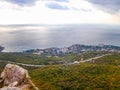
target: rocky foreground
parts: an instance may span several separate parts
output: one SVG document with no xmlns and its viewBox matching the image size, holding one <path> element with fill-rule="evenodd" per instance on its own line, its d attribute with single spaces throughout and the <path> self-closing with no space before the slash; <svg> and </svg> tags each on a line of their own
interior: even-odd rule
<svg viewBox="0 0 120 90">
<path fill-rule="evenodd" d="M 38 89 L 32 82 L 28 73 L 28 71 L 21 67 L 17 65 L 11 64 L 7 64 L 4 69 L 2 73 L 1 72 L 0 81 L 0 86 L 1 84 L 2 88 L 0 88 L 0 90 L 38 90 Z"/>
</svg>

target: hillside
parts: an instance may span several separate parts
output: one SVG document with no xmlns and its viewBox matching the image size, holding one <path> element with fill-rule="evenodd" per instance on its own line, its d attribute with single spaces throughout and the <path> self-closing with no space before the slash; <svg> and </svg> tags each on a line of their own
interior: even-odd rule
<svg viewBox="0 0 120 90">
<path fill-rule="evenodd" d="M 81 59 L 85 59 L 83 60 L 87 59 L 97 56 L 109 53 L 109 52 L 94 51 L 90 51 L 92 52 L 88 52 L 77 54 L 71 54 L 73 53 L 61 56 L 44 57 L 44 56 L 34 54 L 26 53 L 0 53 L 0 60 L 6 61 L 10 61 L 15 62 L 27 64 L 33 64 L 48 65 L 54 65 L 59 64 L 70 63 L 76 61 L 80 61 Z"/>
<path fill-rule="evenodd" d="M 53 66 L 51 65 L 38 68 L 23 67 L 29 70 L 29 73 L 33 82 L 34 82 L 39 89 L 40 90 L 120 90 L 120 53 L 114 53 L 114 54 L 107 56 L 104 57 L 90 62 L 82 63 L 79 65 L 55 65 Z M 3 67 L 6 63 L 0 63 L 1 71 Z"/>
<path fill-rule="evenodd" d="M 93 64 L 92 62 L 84 63 L 79 64 L 81 65 L 63 66 L 52 66 L 39 68 L 35 70 L 30 70 L 30 75 L 36 78 L 33 78 L 33 80 L 38 87 L 43 90 L 51 89 L 52 90 L 120 90 L 120 66 L 119 68 L 120 62 L 120 54 L 115 54 L 113 55 L 104 57 L 98 60 L 95 61 L 97 62 Z M 100 62 L 99 60 L 101 60 L 101 64 Z M 116 62 L 117 60 L 117 64 Z"/>
</svg>

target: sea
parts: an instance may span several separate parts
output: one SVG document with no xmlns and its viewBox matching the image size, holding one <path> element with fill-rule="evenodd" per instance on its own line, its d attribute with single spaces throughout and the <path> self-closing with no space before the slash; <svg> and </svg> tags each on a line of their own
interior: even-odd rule
<svg viewBox="0 0 120 90">
<path fill-rule="evenodd" d="M 83 25 L 79 24 L 73 25 L 69 24 L 71 25 L 1 25 L 0 28 L 0 45 L 6 48 L 5 49 L 3 52 L 20 52 L 31 49 L 41 49 L 53 47 L 57 47 L 59 48 L 71 46 L 72 44 L 76 44 L 93 45 L 97 45 L 101 44 L 110 45 L 120 46 L 120 26 L 118 25 L 88 25 Z"/>
</svg>

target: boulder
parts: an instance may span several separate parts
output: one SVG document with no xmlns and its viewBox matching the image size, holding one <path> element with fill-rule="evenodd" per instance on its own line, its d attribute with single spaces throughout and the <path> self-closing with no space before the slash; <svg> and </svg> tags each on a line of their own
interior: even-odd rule
<svg viewBox="0 0 120 90">
<path fill-rule="evenodd" d="M 17 87 L 4 87 L 1 89 L 0 90 L 23 90 Z"/>
<path fill-rule="evenodd" d="M 35 86 L 32 82 L 29 75 L 27 70 L 17 65 L 11 64 L 7 64 L 5 67 L 5 68 L 1 74 L 1 78 L 0 76 L 1 80 L 2 84 L 3 82 L 3 88 L 1 89 L 0 90 L 38 90 L 37 86 L 36 88 Z"/>
</svg>

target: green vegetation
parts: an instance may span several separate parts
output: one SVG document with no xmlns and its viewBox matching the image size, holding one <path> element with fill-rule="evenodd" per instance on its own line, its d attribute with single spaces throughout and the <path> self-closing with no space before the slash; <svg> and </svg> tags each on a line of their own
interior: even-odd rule
<svg viewBox="0 0 120 90">
<path fill-rule="evenodd" d="M 26 68 L 28 70 L 32 80 L 40 90 L 120 90 L 120 53 L 114 53 L 114 54 L 106 56 L 96 60 L 90 62 L 82 63 L 79 65 L 50 65 L 38 68 L 23 67 Z M 0 71 L 2 70 L 5 63 L 2 62 L 2 65 L 0 62 Z M 70 57 L 72 58 L 73 57 L 75 58 L 74 54 L 73 56 L 71 55 Z M 67 58 L 70 56 L 67 56 L 63 58 Z"/>
<path fill-rule="evenodd" d="M 54 90 L 120 90 L 120 71 L 119 67 L 112 65 L 98 65 L 83 63 L 85 64 L 70 66 L 58 66 L 44 67 L 37 69 L 33 71 L 32 69 L 30 72 L 30 74 L 34 83 L 38 86 L 40 90 L 45 90 L 49 89 Z"/>
<path fill-rule="evenodd" d="M 85 60 L 93 57 L 98 56 L 109 53 L 107 52 L 102 51 L 104 52 L 101 51 L 100 52 L 98 51 L 90 51 L 92 52 L 87 52 L 82 54 L 83 56 L 84 61 Z"/>
<path fill-rule="evenodd" d="M 113 65 L 120 66 L 120 53 L 114 53 L 111 55 L 105 56 L 94 61 L 96 62 L 93 63 L 101 65 L 101 64 L 104 65 L 102 64 L 109 65 Z"/>
<path fill-rule="evenodd" d="M 53 64 L 57 64 L 57 61 L 62 60 L 60 58 L 54 57 L 47 58 L 46 56 L 46 58 L 39 55 L 32 54 L 22 53 L 0 53 L 0 60 L 3 60 L 17 62 L 21 63 L 34 64 L 45 64 L 45 65 L 49 64 L 53 61 L 54 61 Z"/>
<path fill-rule="evenodd" d="M 76 61 L 80 61 L 82 59 L 80 58 L 86 59 L 94 57 L 98 55 L 101 55 L 106 53 L 104 52 L 85 52 L 87 53 L 77 54 L 71 54 L 73 53 L 69 54 L 68 54 L 61 56 L 57 57 L 59 56 L 55 56 L 47 57 L 34 54 L 24 53 L 0 53 L 0 60 L 3 60 L 16 62 L 30 64 L 37 64 L 48 65 L 52 65 L 64 63 L 68 62 L 67 63 Z"/>
</svg>

